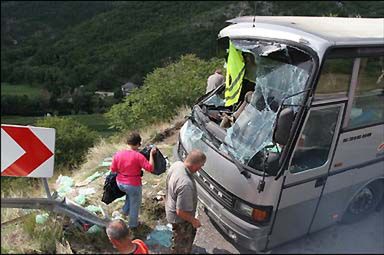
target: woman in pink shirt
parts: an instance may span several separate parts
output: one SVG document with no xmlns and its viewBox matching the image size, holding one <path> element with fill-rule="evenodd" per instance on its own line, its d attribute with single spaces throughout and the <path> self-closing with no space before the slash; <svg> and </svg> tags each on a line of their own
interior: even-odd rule
<svg viewBox="0 0 384 255">
<path fill-rule="evenodd" d="M 156 151 L 155 147 L 151 150 L 149 162 L 138 150 L 141 144 L 141 138 L 138 132 L 132 132 L 127 139 L 128 148 L 120 151 L 115 154 L 113 158 L 110 170 L 118 173 L 116 179 L 119 189 L 126 193 L 126 200 L 122 210 L 125 216 L 129 215 L 129 227 L 134 228 L 138 226 L 138 217 L 141 205 L 142 195 L 141 170 L 144 169 L 149 172 L 153 172 L 154 160 L 153 156 Z"/>
</svg>

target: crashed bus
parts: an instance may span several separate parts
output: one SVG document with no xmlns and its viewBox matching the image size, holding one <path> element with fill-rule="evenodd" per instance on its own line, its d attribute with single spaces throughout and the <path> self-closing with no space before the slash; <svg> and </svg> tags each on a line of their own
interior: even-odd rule
<svg viewBox="0 0 384 255">
<path fill-rule="evenodd" d="M 288 17 L 248 16 L 229 20 L 230 25 L 221 30 L 218 36 L 219 55 L 225 58 L 226 82 L 200 98 L 180 131 L 179 139 L 174 151 L 177 159 L 183 160 L 192 149 L 201 149 L 207 156 L 207 162 L 201 170 L 195 174 L 199 199 L 208 215 L 230 239 L 246 248 L 257 251 L 264 251 L 291 240 L 324 228 L 336 222 L 353 222 L 369 214 L 378 206 L 383 197 L 384 181 L 384 19 L 321 17 Z"/>
</svg>

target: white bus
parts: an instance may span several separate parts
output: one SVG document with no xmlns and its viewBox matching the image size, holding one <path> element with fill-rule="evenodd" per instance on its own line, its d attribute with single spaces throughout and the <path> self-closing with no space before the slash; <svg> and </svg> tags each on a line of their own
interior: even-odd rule
<svg viewBox="0 0 384 255">
<path fill-rule="evenodd" d="M 379 204 L 383 196 L 384 184 L 384 19 L 321 17 L 252 17 L 230 19 L 231 24 L 220 31 L 218 42 L 226 62 L 226 83 L 200 98 L 180 132 L 175 154 L 181 160 L 193 149 L 201 149 L 207 156 L 207 163 L 195 176 L 199 198 L 207 213 L 233 241 L 251 250 L 264 251 L 286 242 L 321 229 L 339 221 L 350 222 L 358 220 L 373 211 Z"/>
</svg>

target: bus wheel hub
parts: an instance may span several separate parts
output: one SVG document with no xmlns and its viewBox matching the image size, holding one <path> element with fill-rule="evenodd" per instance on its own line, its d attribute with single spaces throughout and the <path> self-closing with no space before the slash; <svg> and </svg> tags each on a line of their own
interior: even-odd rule
<svg viewBox="0 0 384 255">
<path fill-rule="evenodd" d="M 367 187 L 366 187 L 361 191 L 360 191 L 352 201 L 350 209 L 351 213 L 355 214 L 355 215 L 363 213 L 369 210 L 372 206 L 374 198 L 374 195 L 372 191 Z"/>
</svg>

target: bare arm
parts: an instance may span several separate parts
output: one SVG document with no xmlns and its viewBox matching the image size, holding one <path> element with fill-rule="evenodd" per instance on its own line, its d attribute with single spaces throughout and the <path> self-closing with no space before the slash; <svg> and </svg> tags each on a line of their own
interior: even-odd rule
<svg viewBox="0 0 384 255">
<path fill-rule="evenodd" d="M 152 165 L 153 171 L 155 167 L 154 162 L 154 156 L 157 150 L 156 146 L 155 148 L 154 146 L 151 150 L 150 154 L 149 163 Z"/>
<path fill-rule="evenodd" d="M 196 228 L 200 227 L 201 225 L 200 221 L 196 218 L 189 212 L 184 211 L 182 210 L 176 209 L 176 212 L 177 216 L 178 216 L 184 220 L 190 223 Z"/>
</svg>

